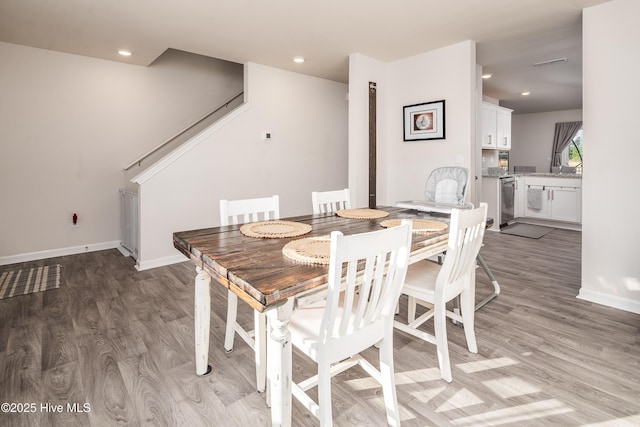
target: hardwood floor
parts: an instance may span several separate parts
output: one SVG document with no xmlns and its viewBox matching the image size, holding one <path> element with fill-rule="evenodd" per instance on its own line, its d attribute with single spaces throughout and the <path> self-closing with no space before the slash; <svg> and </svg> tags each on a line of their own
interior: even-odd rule
<svg viewBox="0 0 640 427">
<path fill-rule="evenodd" d="M 114 425 L 199 426 L 269 426 L 269 412 L 262 394 L 256 393 L 252 351 L 238 338 L 234 352 L 227 354 L 223 350 L 226 292 L 213 283 L 210 355 L 214 373 L 203 378 L 195 375 L 193 332 L 193 283 L 196 268 L 189 262 L 137 273 L 133 261 L 112 250 L 31 262 L 35 265 L 62 263 L 62 288 L 0 301 L 0 401 L 26 405 L 32 412 L 0 413 L 1 426 L 110 426 Z M 538 240 L 487 232 L 482 254 L 502 287 L 502 294 L 475 314 L 479 354 L 467 353 L 463 332 L 457 325 L 447 324 L 454 381 L 449 384 L 440 379 L 435 347 L 397 331 L 395 341 L 397 391 L 404 426 L 640 426 L 640 316 L 576 299 L 580 284 L 580 232 L 557 229 Z M 333 383 L 334 422 L 338 426 L 385 426 L 381 389 L 357 368 L 341 374 Z M 318 422 L 294 401 L 294 426 L 314 426 Z M 313 365 L 294 352 L 294 378 L 310 374 Z M 487 277 L 480 269 L 477 276 L 477 300 L 490 293 L 492 288 Z M 253 317 L 246 304 L 239 304 L 239 319 L 250 324 Z M 371 348 L 365 355 L 375 361 L 377 350 Z M 401 316 L 406 314 L 405 301 L 401 301 Z M 0 266 L 0 272 L 15 266 Z"/>
</svg>

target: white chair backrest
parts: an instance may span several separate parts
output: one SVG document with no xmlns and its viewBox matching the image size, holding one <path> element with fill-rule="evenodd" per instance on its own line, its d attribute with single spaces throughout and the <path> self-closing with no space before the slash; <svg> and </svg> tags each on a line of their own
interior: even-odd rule
<svg viewBox="0 0 640 427">
<path fill-rule="evenodd" d="M 465 205 L 466 190 L 469 180 L 469 173 L 468 169 L 461 167 L 441 167 L 433 170 L 427 180 L 425 187 L 425 200 L 429 202 Z"/>
<path fill-rule="evenodd" d="M 363 343 L 369 341 L 371 346 L 382 339 L 388 328 L 392 328 L 396 304 L 398 300 L 405 280 L 411 243 L 411 223 L 405 220 L 400 226 L 371 232 L 345 236 L 339 231 L 331 232 L 331 245 L 327 300 L 320 333 L 320 342 L 326 345 L 325 349 L 333 355 L 337 353 L 353 351 L 353 347 L 361 347 Z M 358 272 L 358 263 L 364 261 L 364 269 Z"/>
<path fill-rule="evenodd" d="M 251 199 L 233 200 L 220 200 L 220 220 L 222 226 L 233 224 L 239 224 L 258 221 L 279 219 L 279 196 L 275 195 L 271 197 Z"/>
<path fill-rule="evenodd" d="M 475 278 L 476 259 L 481 248 L 486 227 L 487 203 L 481 203 L 479 208 L 469 210 L 453 209 L 451 215 L 448 244 L 444 261 L 436 281 L 435 291 L 436 301 L 443 297 L 445 302 L 461 292 L 462 288 Z"/>
<path fill-rule="evenodd" d="M 348 188 L 343 190 L 319 192 L 312 192 L 312 205 L 314 214 L 334 212 L 343 209 L 350 209 L 350 197 Z"/>
</svg>

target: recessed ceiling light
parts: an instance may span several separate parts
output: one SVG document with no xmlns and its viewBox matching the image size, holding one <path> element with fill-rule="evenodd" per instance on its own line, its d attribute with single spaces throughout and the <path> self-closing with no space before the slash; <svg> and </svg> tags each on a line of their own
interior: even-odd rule
<svg viewBox="0 0 640 427">
<path fill-rule="evenodd" d="M 530 95 L 531 92 L 527 91 L 521 93 L 522 96 L 526 96 Z"/>
<path fill-rule="evenodd" d="M 122 50 L 118 50 L 118 54 L 122 56 L 127 56 L 127 57 L 132 55 L 132 52 L 128 50 L 120 49 Z"/>
<path fill-rule="evenodd" d="M 297 63 L 301 63 L 305 62 L 305 58 L 301 56 L 295 56 L 294 58 L 293 56 L 293 61 Z"/>
<path fill-rule="evenodd" d="M 482 77 L 484 79 L 488 79 L 492 77 L 492 74 L 490 73 L 485 73 L 487 74 L 483 74 Z"/>
</svg>

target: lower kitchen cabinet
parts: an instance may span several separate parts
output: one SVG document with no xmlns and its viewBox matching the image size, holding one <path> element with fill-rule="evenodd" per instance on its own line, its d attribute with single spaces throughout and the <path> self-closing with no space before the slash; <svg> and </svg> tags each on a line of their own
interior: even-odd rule
<svg viewBox="0 0 640 427">
<path fill-rule="evenodd" d="M 525 202 L 525 187 L 524 176 L 515 176 L 515 186 L 514 209 L 514 218 L 516 218 L 524 216 L 526 203 Z"/>
<path fill-rule="evenodd" d="M 524 217 L 546 219 L 550 219 L 549 200 L 549 192 L 545 186 L 531 185 L 527 185 L 525 193 L 525 204 Z M 539 197 L 540 199 L 539 205 L 533 201 L 534 197 Z M 535 196 L 536 191 L 540 193 L 540 196 Z"/>
<path fill-rule="evenodd" d="M 501 222 L 501 214 L 500 210 L 501 206 L 500 181 L 499 177 L 483 177 L 482 186 L 482 193 L 480 199 L 481 202 L 486 202 L 488 206 L 487 217 L 493 220 L 492 230 L 499 231 Z"/>
<path fill-rule="evenodd" d="M 576 223 L 581 223 L 581 180 L 576 178 L 556 178 L 534 177 L 524 176 L 524 200 L 525 198 L 523 217 L 561 221 Z M 534 198 L 540 197 L 539 203 L 534 203 Z"/>
<path fill-rule="evenodd" d="M 513 199 L 513 218 L 529 219 L 552 221 L 580 224 L 582 207 L 581 192 L 582 180 L 578 178 L 548 177 L 543 176 L 517 175 L 515 179 L 515 189 Z M 482 189 L 480 200 L 488 203 L 488 216 L 494 220 L 492 230 L 499 231 L 501 225 L 507 222 L 503 216 L 503 208 L 502 180 L 507 177 L 495 177 L 483 176 Z M 538 203 L 532 205 L 530 198 L 538 195 Z"/>
<path fill-rule="evenodd" d="M 581 222 L 581 188 L 569 187 L 550 187 L 550 219 L 555 220 L 573 222 Z"/>
</svg>

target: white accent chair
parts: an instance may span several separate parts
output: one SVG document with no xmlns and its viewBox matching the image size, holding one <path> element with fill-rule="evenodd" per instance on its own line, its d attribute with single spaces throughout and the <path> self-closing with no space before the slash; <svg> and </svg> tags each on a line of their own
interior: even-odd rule
<svg viewBox="0 0 640 427">
<path fill-rule="evenodd" d="M 449 317 L 463 325 L 468 348 L 471 353 L 478 353 L 474 329 L 475 279 L 476 260 L 483 240 L 486 226 L 487 204 L 482 202 L 479 208 L 470 210 L 452 209 L 448 243 L 443 265 L 427 261 L 419 261 L 409 267 L 402 294 L 408 296 L 408 314 L 407 325 L 396 320 L 393 325 L 398 329 L 431 343 L 436 344 L 439 364 L 442 378 L 448 382 L 452 382 L 452 376 L 447 342 L 446 317 Z M 430 318 L 434 318 L 434 334 L 430 334 L 418 328 Z M 415 319 L 417 301 L 428 304 L 432 308 Z M 447 309 L 447 303 L 459 297 L 460 303 L 460 313 Z"/>
<path fill-rule="evenodd" d="M 297 399 L 319 419 L 321 426 L 332 426 L 331 377 L 358 364 L 382 385 L 388 423 L 393 426 L 400 426 L 400 421 L 394 379 L 393 346 L 393 330 L 394 312 L 406 274 L 411 243 L 411 223 L 405 220 L 400 226 L 377 231 L 345 236 L 339 230 L 331 233 L 331 252 L 327 295 L 326 299 L 294 311 L 289 326 L 292 344 L 318 364 L 318 374 L 297 384 L 292 384 L 292 394 Z M 378 369 L 359 355 L 360 352 L 375 345 L 379 347 L 380 360 Z M 318 402 L 314 401 L 305 391 L 318 386 Z M 364 270 L 357 271 L 358 261 L 365 261 Z"/>
<path fill-rule="evenodd" d="M 350 209 L 350 196 L 348 188 L 341 190 L 320 192 L 312 192 L 312 205 L 314 214 L 335 212 L 335 211 L 343 209 Z"/>
<path fill-rule="evenodd" d="M 264 392 L 266 385 L 266 341 L 267 337 L 266 320 L 266 315 L 257 311 L 254 312 L 254 330 L 250 331 L 243 328 L 237 321 L 237 295 L 229 289 L 228 293 L 227 316 L 224 347 L 227 352 L 233 351 L 235 332 L 255 351 L 256 377 L 256 384 L 258 392 Z M 279 219 L 279 196 L 275 195 L 271 197 L 251 199 L 233 200 L 220 200 L 220 220 L 222 226 L 267 220 Z"/>
</svg>

